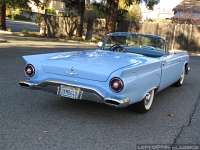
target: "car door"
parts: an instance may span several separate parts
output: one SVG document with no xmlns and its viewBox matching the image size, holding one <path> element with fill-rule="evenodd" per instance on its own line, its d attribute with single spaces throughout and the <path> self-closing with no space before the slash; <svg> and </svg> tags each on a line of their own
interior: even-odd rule
<svg viewBox="0 0 200 150">
<path fill-rule="evenodd" d="M 161 68 L 162 72 L 160 84 L 160 89 L 163 89 L 169 86 L 177 81 L 178 81 L 183 70 L 182 67 L 183 65 L 180 57 L 178 57 L 178 55 L 174 53 L 169 53 L 161 57 Z"/>
</svg>

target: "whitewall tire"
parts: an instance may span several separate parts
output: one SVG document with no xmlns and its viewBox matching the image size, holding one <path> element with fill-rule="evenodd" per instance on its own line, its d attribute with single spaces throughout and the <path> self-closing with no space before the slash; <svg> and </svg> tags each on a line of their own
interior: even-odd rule
<svg viewBox="0 0 200 150">
<path fill-rule="evenodd" d="M 185 77 L 185 69 L 184 69 L 181 75 L 179 80 L 175 83 L 175 86 L 179 87 L 183 85 Z"/>
<path fill-rule="evenodd" d="M 137 112 L 142 113 L 148 112 L 150 110 L 153 103 L 153 102 L 155 95 L 155 89 L 152 90 L 146 94 L 146 95 L 142 101 L 135 104 L 135 109 L 133 109 Z"/>
</svg>

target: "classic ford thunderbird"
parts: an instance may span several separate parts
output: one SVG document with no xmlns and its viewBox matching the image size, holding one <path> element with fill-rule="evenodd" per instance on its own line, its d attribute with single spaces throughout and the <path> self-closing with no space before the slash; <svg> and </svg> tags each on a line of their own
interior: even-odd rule
<svg viewBox="0 0 200 150">
<path fill-rule="evenodd" d="M 98 102 L 117 107 L 125 107 L 134 104 L 137 111 L 142 112 L 147 112 L 151 108 L 154 98 L 154 94 L 173 84 L 180 87 L 184 82 L 185 76 L 190 71 L 189 62 L 189 56 L 187 52 L 179 51 L 167 51 L 165 40 L 159 36 L 124 32 L 117 32 L 106 35 L 101 42 L 98 43 L 98 48 L 94 50 L 90 50 L 67 52 L 23 56 L 26 63 L 25 70 L 25 80 L 19 82 L 20 86 L 32 89 L 44 90 L 55 93 L 59 96 L 77 100 L 86 100 Z"/>
</svg>

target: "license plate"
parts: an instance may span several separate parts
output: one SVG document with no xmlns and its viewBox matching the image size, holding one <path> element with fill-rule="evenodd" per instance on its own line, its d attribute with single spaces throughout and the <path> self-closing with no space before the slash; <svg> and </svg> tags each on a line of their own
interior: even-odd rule
<svg viewBox="0 0 200 150">
<path fill-rule="evenodd" d="M 82 93 L 83 93 L 79 88 L 75 88 L 63 85 L 59 86 L 58 89 L 57 94 L 60 96 L 72 99 L 81 99 L 82 97 Z"/>
</svg>

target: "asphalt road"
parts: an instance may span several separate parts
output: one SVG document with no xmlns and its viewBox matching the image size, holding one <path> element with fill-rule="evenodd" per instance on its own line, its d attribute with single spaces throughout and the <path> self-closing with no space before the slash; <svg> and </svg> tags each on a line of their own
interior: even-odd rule
<svg viewBox="0 0 200 150">
<path fill-rule="evenodd" d="M 39 27 L 37 26 L 38 25 L 32 22 L 18 21 L 6 20 L 7 28 L 10 28 L 12 32 L 20 32 L 24 31 L 33 32 L 39 32 Z"/>
<path fill-rule="evenodd" d="M 51 94 L 40 91 L 33 91 L 20 88 L 17 84 L 19 80 L 23 79 L 23 70 L 24 64 L 21 58 L 22 55 L 61 51 L 75 50 L 73 49 L 54 49 L 22 48 L 9 47 L 11 48 L 0 48 L 0 137 L 0 150 L 75 150 L 79 149 L 90 150 L 102 150 L 106 149 L 123 150 L 135 150 L 137 144 L 196 144 L 200 144 L 200 108 L 199 104 L 200 96 L 200 57 L 191 57 L 191 63 L 192 71 L 186 79 L 184 86 L 179 88 L 175 87 L 170 87 L 163 91 L 157 95 L 151 111 L 146 114 L 139 114 L 135 113 L 130 109 L 116 109 L 111 107 L 90 102 L 76 102 L 63 99 Z"/>
</svg>

